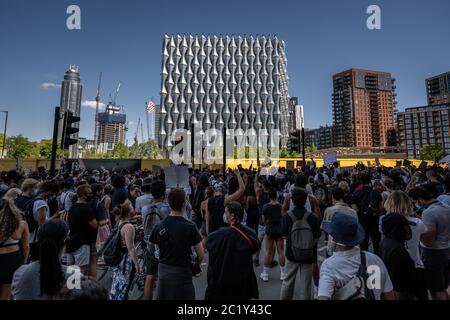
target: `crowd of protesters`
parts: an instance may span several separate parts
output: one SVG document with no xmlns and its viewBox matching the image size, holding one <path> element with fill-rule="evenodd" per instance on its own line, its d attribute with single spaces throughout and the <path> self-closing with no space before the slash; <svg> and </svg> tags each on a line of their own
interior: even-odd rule
<svg viewBox="0 0 450 320">
<path fill-rule="evenodd" d="M 450 175 L 448 170 L 440 167 L 366 167 L 362 163 L 352 168 L 341 168 L 336 164 L 319 168 L 313 163 L 304 170 L 280 168 L 273 176 L 254 169 L 218 170 L 189 170 L 189 187 L 181 188 L 166 185 L 164 171 L 129 171 L 79 170 L 49 178 L 45 169 L 26 175 L 18 171 L 2 172 L 0 185 L 0 299 L 34 299 L 129 300 L 130 281 L 137 275 L 145 275 L 144 299 L 176 300 L 195 300 L 193 277 L 205 272 L 207 277 L 206 300 L 259 299 L 259 288 L 269 281 L 269 269 L 279 265 L 280 299 L 289 300 L 294 298 L 294 289 L 298 290 L 300 300 L 360 299 L 440 300 L 449 299 L 450 253 Z M 112 287 L 105 288 L 96 280 L 98 264 L 110 265 Z M 77 266 L 81 274 L 81 286 L 74 290 L 68 283 L 70 266 Z M 136 243 L 142 232 L 145 240 L 144 255 L 138 254 Z M 320 238 L 325 243 L 326 255 L 324 262 L 318 259 Z M 257 276 L 255 269 L 261 262 L 263 271 Z M 117 257 L 106 254 L 112 248 L 117 251 Z M 361 287 L 357 287 L 357 279 L 363 279 Z M 111 246 L 116 238 L 117 248 Z"/>
</svg>

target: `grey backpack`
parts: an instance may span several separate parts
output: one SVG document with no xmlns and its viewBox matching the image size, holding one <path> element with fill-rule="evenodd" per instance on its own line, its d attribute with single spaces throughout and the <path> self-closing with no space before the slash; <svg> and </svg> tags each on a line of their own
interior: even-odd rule
<svg viewBox="0 0 450 320">
<path fill-rule="evenodd" d="M 145 242 L 149 248 L 153 247 L 150 241 L 151 234 L 155 226 L 160 223 L 163 219 L 163 218 L 160 213 L 160 209 L 162 206 L 162 204 L 152 204 L 145 206 L 142 211 L 148 211 L 148 212 L 145 217 L 143 224 L 144 230 L 144 238 Z"/>
<path fill-rule="evenodd" d="M 301 220 L 297 218 L 292 211 L 288 211 L 288 216 L 292 219 L 293 223 L 289 236 L 290 241 L 291 245 L 291 249 L 294 261 L 292 262 L 302 262 L 307 261 L 312 259 L 314 254 L 314 247 L 315 243 L 313 234 L 312 229 L 307 220 L 307 219 L 311 213 L 309 212 L 305 212 Z"/>
</svg>

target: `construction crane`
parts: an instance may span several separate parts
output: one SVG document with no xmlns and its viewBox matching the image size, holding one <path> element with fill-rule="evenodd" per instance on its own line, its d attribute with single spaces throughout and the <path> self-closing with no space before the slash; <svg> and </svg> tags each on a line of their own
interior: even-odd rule
<svg viewBox="0 0 450 320">
<path fill-rule="evenodd" d="M 94 142 L 95 152 L 97 152 L 98 146 L 98 137 L 97 137 L 99 129 L 99 121 L 98 117 L 99 113 L 100 93 L 101 84 L 102 76 L 102 72 L 100 72 L 99 76 L 99 80 L 97 89 L 96 98 L 96 106 L 95 123 Z"/>
<path fill-rule="evenodd" d="M 121 85 L 121 81 L 120 83 L 119 81 L 115 94 L 113 99 L 110 93 L 110 97 L 111 103 L 113 106 L 116 106 L 116 100 L 120 90 Z"/>
<path fill-rule="evenodd" d="M 141 119 L 139 117 L 137 127 L 135 134 L 134 140 L 137 145 L 138 142 L 138 138 L 139 128 L 141 123 Z"/>
</svg>

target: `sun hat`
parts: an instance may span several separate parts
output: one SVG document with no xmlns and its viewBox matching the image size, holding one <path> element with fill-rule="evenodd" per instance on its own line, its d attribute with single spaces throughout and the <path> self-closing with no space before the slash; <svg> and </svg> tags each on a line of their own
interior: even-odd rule
<svg viewBox="0 0 450 320">
<path fill-rule="evenodd" d="M 359 224 L 356 218 L 344 213 L 336 212 L 332 217 L 331 221 L 323 221 L 322 229 L 330 235 L 331 235 L 337 244 L 348 246 L 355 246 L 359 244 L 363 241 L 365 237 L 365 233 L 363 228 L 361 224 Z"/>
</svg>

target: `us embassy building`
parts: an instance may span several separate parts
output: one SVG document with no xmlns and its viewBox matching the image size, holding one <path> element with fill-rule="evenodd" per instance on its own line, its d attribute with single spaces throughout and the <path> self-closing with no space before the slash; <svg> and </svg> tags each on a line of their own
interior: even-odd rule
<svg viewBox="0 0 450 320">
<path fill-rule="evenodd" d="M 160 103 L 160 107 L 157 111 L 155 120 L 156 138 L 159 145 L 165 151 L 175 146 L 174 130 L 180 129 L 195 130 L 195 140 L 203 141 L 205 132 L 215 129 L 220 133 L 225 128 L 235 133 L 258 132 L 259 144 L 266 142 L 269 147 L 275 143 L 285 146 L 288 140 L 289 124 L 289 105 L 287 63 L 285 52 L 285 43 L 276 37 L 256 36 L 219 36 L 165 35 L 163 39 Z M 279 131 L 279 141 L 274 143 L 271 132 Z M 252 139 L 245 139 L 245 145 L 252 148 Z"/>
</svg>

